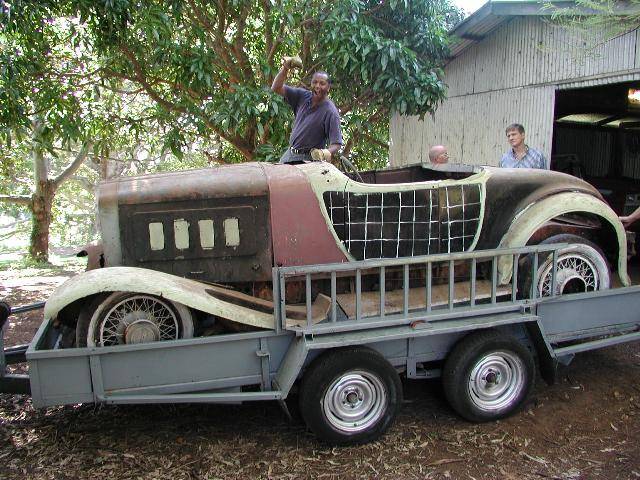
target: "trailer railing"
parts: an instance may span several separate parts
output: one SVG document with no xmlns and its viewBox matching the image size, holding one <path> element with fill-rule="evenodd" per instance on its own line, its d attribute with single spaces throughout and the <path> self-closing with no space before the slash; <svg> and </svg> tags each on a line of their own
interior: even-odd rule
<svg viewBox="0 0 640 480">
<path fill-rule="evenodd" d="M 529 310 L 540 298 L 535 280 L 531 282 L 527 292 L 518 291 L 519 278 L 525 274 L 536 280 L 541 257 L 552 258 L 550 296 L 556 296 L 558 250 L 568 246 L 564 243 L 424 256 L 393 259 L 381 259 L 308 266 L 274 267 L 273 275 L 276 330 L 294 330 L 300 333 L 323 333 L 408 324 L 428 323 L 440 320 L 503 312 Z M 303 300 L 307 317 L 296 323 L 287 317 L 287 304 L 299 302 L 287 298 L 288 286 L 292 281 L 303 286 Z M 314 317 L 314 299 L 321 288 L 316 287 L 321 281 L 330 295 L 328 314 L 325 319 Z M 525 257 L 529 259 L 527 272 L 520 272 L 519 262 Z M 388 299 L 392 294 L 397 301 L 400 293 L 399 305 L 389 308 Z M 390 278 L 401 285 L 400 289 L 387 289 Z M 338 286 L 346 283 L 350 283 L 349 292 L 340 292 Z M 413 281 L 417 288 L 411 288 L 410 273 L 421 272 Z M 434 271 L 444 272 L 445 278 L 434 279 Z M 376 296 L 377 310 L 372 312 L 372 295 Z M 434 302 L 434 293 L 438 288 L 439 300 Z M 423 295 L 423 299 L 416 304 L 416 295 Z M 343 308 L 345 302 L 350 304 L 350 309 Z M 501 284 L 499 276 L 507 280 Z M 362 287 L 366 277 L 367 287 Z M 480 284 L 484 291 L 480 295 Z"/>
</svg>

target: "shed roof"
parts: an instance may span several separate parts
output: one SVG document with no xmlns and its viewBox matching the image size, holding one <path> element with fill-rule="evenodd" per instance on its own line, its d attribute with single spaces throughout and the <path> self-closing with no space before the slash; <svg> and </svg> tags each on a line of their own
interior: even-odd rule
<svg viewBox="0 0 640 480">
<path fill-rule="evenodd" d="M 454 37 L 450 46 L 450 59 L 457 57 L 469 47 L 485 38 L 504 23 L 516 16 L 551 16 L 560 9 L 570 9 L 574 15 L 577 11 L 582 15 L 596 15 L 606 13 L 602 11 L 579 7 L 574 0 L 561 0 L 550 2 L 535 0 L 501 0 L 495 1 L 489 0 L 483 6 L 452 29 L 449 34 Z M 616 14 L 638 13 L 638 6 L 628 1 L 616 2 Z"/>
</svg>

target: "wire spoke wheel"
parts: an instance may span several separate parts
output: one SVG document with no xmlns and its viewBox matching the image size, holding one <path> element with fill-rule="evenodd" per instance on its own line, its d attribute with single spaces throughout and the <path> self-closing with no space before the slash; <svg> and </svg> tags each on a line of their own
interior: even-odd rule
<svg viewBox="0 0 640 480">
<path fill-rule="evenodd" d="M 76 342 L 78 346 L 109 346 L 155 342 L 189 338 L 193 336 L 193 320 L 189 309 L 183 305 L 153 295 L 122 292 L 115 292 L 105 297 L 98 297 L 95 301 L 82 311 L 79 317 L 76 335 Z"/>
<path fill-rule="evenodd" d="M 537 273 L 534 282 L 532 268 L 535 257 L 532 253 L 523 259 L 521 274 L 518 278 L 518 288 L 522 298 L 528 298 L 535 290 L 535 296 L 544 297 L 609 289 L 611 280 L 611 273 L 605 254 L 597 245 L 586 239 L 573 234 L 560 234 L 547 238 L 539 244 L 544 245 L 567 242 L 568 246 L 558 250 L 555 272 L 555 291 L 553 287 L 553 255 L 549 253 L 539 254 Z"/>
<path fill-rule="evenodd" d="M 167 303 L 159 299 L 143 295 L 136 295 L 123 300 L 107 311 L 98 327 L 99 343 L 104 346 L 127 344 L 144 343 L 163 340 L 174 340 L 179 338 L 179 322 L 176 314 Z"/>
<path fill-rule="evenodd" d="M 558 258 L 556 274 L 556 289 L 555 294 L 562 294 L 595 291 L 599 289 L 600 275 L 598 268 L 590 258 L 583 254 L 577 252 L 570 254 L 562 255 Z M 540 296 L 552 296 L 552 265 L 549 261 L 540 275 L 538 291 Z"/>
</svg>

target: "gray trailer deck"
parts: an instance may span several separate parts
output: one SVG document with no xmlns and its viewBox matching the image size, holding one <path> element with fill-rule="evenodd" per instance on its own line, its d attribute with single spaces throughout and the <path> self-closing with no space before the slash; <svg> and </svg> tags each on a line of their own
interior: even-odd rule
<svg viewBox="0 0 640 480">
<path fill-rule="evenodd" d="M 468 420 L 492 420 L 515 412 L 525 399 L 535 376 L 530 367 L 536 355 L 544 379 L 552 382 L 558 362 L 568 363 L 575 353 L 640 339 L 640 290 L 638 286 L 542 298 L 533 287 L 527 292 L 517 291 L 519 275 L 536 275 L 539 256 L 551 256 L 556 263 L 559 245 L 540 245 L 513 249 L 299 267 L 277 267 L 273 269 L 274 329 L 111 347 L 60 348 L 59 335 L 51 321 L 44 321 L 25 353 L 30 372 L 28 378 L 6 375 L 4 365 L 22 358 L 0 349 L 0 391 L 18 391 L 28 380 L 35 407 L 91 402 L 102 403 L 164 403 L 233 402 L 286 399 L 295 387 L 299 390 L 303 417 L 315 433 L 330 443 L 354 443 L 371 440 L 384 432 L 392 420 L 402 399 L 397 374 L 412 378 L 443 377 L 444 391 L 455 409 Z M 306 320 L 295 325 L 287 321 L 287 282 L 304 282 Z M 312 315 L 313 299 L 321 283 L 330 289 L 330 305 L 325 318 L 316 323 Z M 499 286 L 498 263 L 506 260 L 511 269 L 511 283 Z M 350 278 L 353 294 L 338 293 L 337 282 Z M 526 256 L 533 259 L 530 272 L 519 272 L 519 259 Z M 551 272 L 551 293 L 556 291 L 555 265 Z M 445 281 L 437 283 L 433 271 L 445 272 Z M 393 283 L 401 285 L 400 289 L 387 289 Z M 369 291 L 362 291 L 365 280 Z"/>
</svg>

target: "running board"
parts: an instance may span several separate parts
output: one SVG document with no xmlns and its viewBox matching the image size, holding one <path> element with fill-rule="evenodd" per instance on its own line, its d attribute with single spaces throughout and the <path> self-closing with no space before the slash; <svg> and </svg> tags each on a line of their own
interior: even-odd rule
<svg viewBox="0 0 640 480">
<path fill-rule="evenodd" d="M 640 339 L 640 332 L 634 332 L 611 337 L 585 342 L 565 347 L 553 348 L 553 351 L 557 357 L 583 352 L 609 346 L 611 346 L 636 340 Z"/>
</svg>

